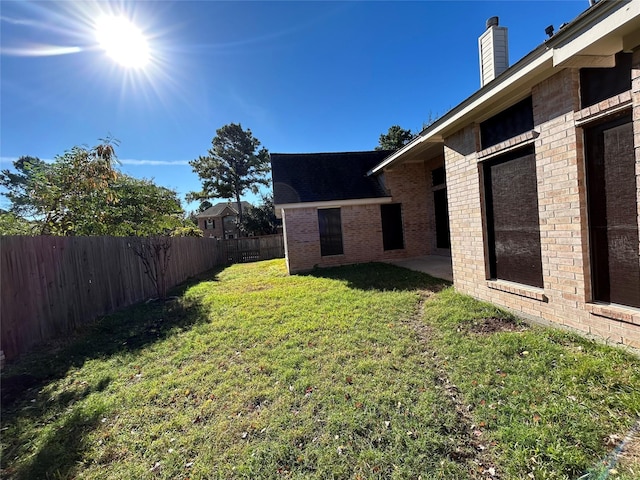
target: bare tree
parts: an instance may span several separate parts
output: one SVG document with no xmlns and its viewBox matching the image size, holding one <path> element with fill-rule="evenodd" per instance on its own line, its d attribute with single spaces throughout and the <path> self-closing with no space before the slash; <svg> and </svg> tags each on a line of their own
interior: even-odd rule
<svg viewBox="0 0 640 480">
<path fill-rule="evenodd" d="M 156 290 L 159 299 L 165 299 L 167 291 L 167 281 L 166 276 L 171 257 L 172 238 L 168 236 L 151 236 L 147 237 L 134 237 L 129 244 L 133 252 L 141 261 L 145 269 L 145 274 L 152 282 Z"/>
</svg>

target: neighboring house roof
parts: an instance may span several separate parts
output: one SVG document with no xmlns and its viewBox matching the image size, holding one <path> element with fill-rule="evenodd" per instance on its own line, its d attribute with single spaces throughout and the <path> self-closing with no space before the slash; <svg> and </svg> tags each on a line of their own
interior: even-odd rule
<svg viewBox="0 0 640 480">
<path fill-rule="evenodd" d="M 529 95 L 531 87 L 565 68 L 575 68 L 601 66 L 598 62 L 611 57 L 621 50 L 628 50 L 638 45 L 640 27 L 640 0 L 598 1 L 570 23 L 563 26 L 550 38 L 494 79 L 426 128 L 406 145 L 394 152 L 369 171 L 374 175 L 390 165 L 425 157 L 443 147 L 445 137 L 473 122 L 479 123 Z"/>
<path fill-rule="evenodd" d="M 196 218 L 213 217 L 218 217 L 222 216 L 226 209 L 230 210 L 232 215 L 238 214 L 237 204 L 234 202 L 220 202 L 210 207 L 196 216 Z M 254 207 L 250 203 L 245 201 L 241 201 L 243 211 Z"/>
<path fill-rule="evenodd" d="M 385 150 L 375 151 L 301 154 L 285 154 L 271 153 L 271 159 L 274 196 L 274 203 L 278 205 L 295 203 L 318 202 L 386 197 L 386 193 L 375 177 L 367 177 L 367 172 L 389 155 L 391 151 Z"/>
</svg>

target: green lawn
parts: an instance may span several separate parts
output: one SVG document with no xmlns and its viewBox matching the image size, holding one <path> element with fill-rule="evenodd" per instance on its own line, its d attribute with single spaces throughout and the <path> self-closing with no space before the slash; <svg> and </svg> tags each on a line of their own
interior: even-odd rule
<svg viewBox="0 0 640 480">
<path fill-rule="evenodd" d="M 384 479 L 546 478 L 573 479 L 592 472 L 591 478 L 606 478 L 597 468 L 637 420 L 640 409 L 640 359 L 557 330 L 527 327 L 500 310 L 455 293 L 451 287 L 426 275 L 381 263 L 323 270 L 308 275 L 288 276 L 283 260 L 231 266 L 177 291 L 174 301 L 139 306 L 103 319 L 68 342 L 8 365 L 2 375 L 2 478 L 179 479 L 287 478 Z M 631 479 L 637 463 L 620 465 L 614 478 Z"/>
</svg>

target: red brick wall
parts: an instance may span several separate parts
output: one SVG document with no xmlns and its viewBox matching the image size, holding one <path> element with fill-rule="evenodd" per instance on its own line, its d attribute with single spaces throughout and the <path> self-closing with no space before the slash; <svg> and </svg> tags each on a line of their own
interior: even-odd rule
<svg viewBox="0 0 640 480">
<path fill-rule="evenodd" d="M 383 247 L 380 205 L 342 206 L 341 213 L 344 255 L 321 257 L 320 252 L 317 208 L 299 208 L 286 210 L 283 215 L 284 234 L 286 241 L 286 257 L 290 274 L 310 270 L 317 266 L 324 267 L 376 261 L 381 261 L 425 255 L 432 251 L 434 223 L 432 212 L 433 196 L 431 190 L 430 169 L 442 165 L 442 158 L 425 166 L 425 162 L 402 165 L 385 174 L 386 185 L 391 194 L 393 203 L 402 203 L 403 228 L 405 249 L 384 251 Z"/>
<path fill-rule="evenodd" d="M 205 238 L 213 237 L 220 238 L 224 238 L 222 222 L 222 217 L 214 217 L 215 224 L 215 228 L 211 229 L 205 229 L 205 218 L 198 218 L 198 226 L 203 232 Z"/>
<path fill-rule="evenodd" d="M 395 166 L 392 170 L 385 173 L 386 185 L 395 203 L 401 203 L 404 229 L 405 251 L 404 257 L 412 257 L 426 255 L 432 252 L 434 241 L 435 220 L 433 216 L 433 195 L 431 189 L 431 169 L 442 165 L 442 158 L 438 161 L 431 162 L 426 166 L 424 162 L 418 163 L 411 163 Z"/>
<path fill-rule="evenodd" d="M 588 235 L 582 130 L 574 123 L 629 102 L 632 95 L 625 93 L 581 112 L 579 104 L 579 70 L 566 69 L 532 88 L 535 132 L 521 137 L 519 141 L 533 141 L 536 154 L 540 230 L 544 288 L 539 289 L 507 282 L 488 280 L 484 242 L 483 207 L 479 170 L 482 159 L 501 148 L 507 148 L 516 142 L 507 142 L 489 151 L 480 151 L 478 129 L 474 124 L 445 139 L 445 154 L 452 246 L 452 260 L 455 286 L 459 291 L 508 308 L 523 315 L 578 329 L 583 332 L 594 334 L 611 342 L 640 347 L 640 310 L 623 307 L 606 307 L 591 303 Z M 638 162 L 637 174 L 640 179 L 640 54 L 634 54 L 633 95 L 636 155 Z M 640 180 L 637 194 L 640 200 Z"/>
<path fill-rule="evenodd" d="M 454 280 L 459 279 L 459 288 L 469 294 L 477 296 L 481 293 L 475 289 L 486 279 L 484 260 L 483 226 L 482 221 L 478 168 L 475 151 L 479 148 L 479 134 L 477 125 L 471 125 L 445 140 L 445 162 L 451 236 L 451 249 Z"/>
</svg>

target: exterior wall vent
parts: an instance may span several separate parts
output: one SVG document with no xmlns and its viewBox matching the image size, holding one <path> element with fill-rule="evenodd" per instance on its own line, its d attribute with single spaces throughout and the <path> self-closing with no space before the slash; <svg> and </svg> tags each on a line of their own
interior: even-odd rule
<svg viewBox="0 0 640 480">
<path fill-rule="evenodd" d="M 499 26 L 499 17 L 492 17 L 487 20 L 486 25 L 487 28 L 478 40 L 479 48 L 480 72 L 481 88 L 503 72 L 509 67 L 508 50 L 508 28 Z"/>
</svg>

